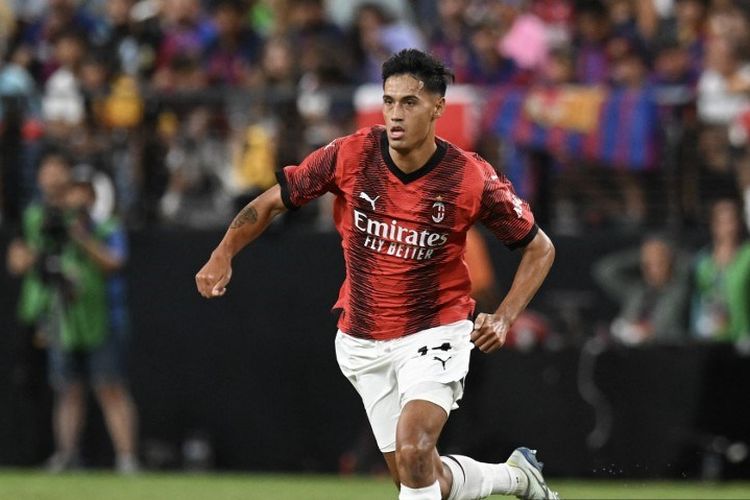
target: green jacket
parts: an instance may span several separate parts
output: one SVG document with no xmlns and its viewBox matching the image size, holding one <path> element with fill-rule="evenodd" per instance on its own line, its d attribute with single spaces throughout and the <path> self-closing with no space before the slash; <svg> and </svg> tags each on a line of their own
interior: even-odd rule
<svg viewBox="0 0 750 500">
<path fill-rule="evenodd" d="M 71 283 L 72 293 L 69 299 L 65 301 L 59 318 L 52 314 L 54 294 L 54 286 L 43 282 L 39 269 L 35 266 L 24 277 L 22 285 L 18 311 L 20 321 L 25 324 L 33 324 L 43 320 L 60 322 L 52 327 L 60 334 L 59 343 L 65 350 L 86 350 L 94 348 L 104 340 L 108 331 L 108 319 L 106 295 L 106 278 L 102 270 L 71 240 L 63 244 L 60 256 L 62 275 Z M 26 242 L 38 255 L 42 255 L 49 246 L 42 229 L 45 215 L 43 206 L 39 204 L 32 204 L 25 210 L 23 220 L 23 235 Z M 111 225 L 106 223 L 95 226 L 94 235 L 99 240 L 106 238 L 107 232 L 112 230 Z M 70 223 L 70 217 L 66 215 L 66 220 Z"/>
<path fill-rule="evenodd" d="M 702 250 L 697 256 L 694 271 L 694 292 L 691 319 L 693 333 L 699 337 L 714 340 L 737 341 L 750 336 L 750 243 L 746 242 L 738 250 L 732 261 L 723 269 L 716 265 L 713 259 L 711 249 Z"/>
</svg>

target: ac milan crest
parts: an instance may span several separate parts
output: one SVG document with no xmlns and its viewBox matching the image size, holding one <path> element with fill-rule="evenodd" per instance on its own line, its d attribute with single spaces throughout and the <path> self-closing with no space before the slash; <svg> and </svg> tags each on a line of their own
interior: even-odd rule
<svg viewBox="0 0 750 500">
<path fill-rule="evenodd" d="M 435 223 L 439 223 L 443 221 L 445 217 L 445 204 L 441 201 L 436 201 L 432 206 L 432 219 Z"/>
</svg>

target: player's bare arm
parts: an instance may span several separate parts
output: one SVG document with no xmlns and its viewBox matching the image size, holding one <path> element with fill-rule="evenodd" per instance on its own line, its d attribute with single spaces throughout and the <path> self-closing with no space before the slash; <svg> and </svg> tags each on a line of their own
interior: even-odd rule
<svg viewBox="0 0 750 500">
<path fill-rule="evenodd" d="M 266 228 L 274 217 L 286 210 L 283 203 L 278 185 L 269 189 L 247 205 L 236 215 L 218 246 L 213 251 L 208 261 L 196 275 L 196 285 L 199 292 L 204 298 L 212 298 L 224 295 L 232 274 L 231 262 L 234 256 L 243 248 L 259 236 Z"/>
<path fill-rule="evenodd" d="M 548 274 L 554 259 L 555 252 L 553 244 L 545 233 L 540 229 L 534 238 L 523 250 L 522 258 L 509 291 L 494 314 L 480 313 L 475 322 L 475 328 L 471 337 L 475 345 L 483 352 L 489 353 L 497 351 L 504 343 L 508 330 L 517 317 L 526 307 L 537 291 Z"/>
</svg>

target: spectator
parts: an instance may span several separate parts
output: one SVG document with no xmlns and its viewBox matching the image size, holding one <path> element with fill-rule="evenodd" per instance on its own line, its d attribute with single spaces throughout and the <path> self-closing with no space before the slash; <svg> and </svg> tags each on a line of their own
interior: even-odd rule
<svg viewBox="0 0 750 500">
<path fill-rule="evenodd" d="M 59 215 L 64 208 L 65 192 L 69 183 L 69 167 L 67 161 L 62 155 L 48 154 L 42 161 L 38 175 L 38 183 L 41 199 L 29 205 L 24 211 L 22 231 L 23 237 L 14 239 L 8 247 L 7 266 L 10 273 L 16 276 L 24 275 L 18 308 L 19 320 L 21 324 L 35 330 L 39 328 L 50 299 L 50 294 L 43 281 L 50 278 L 48 262 L 54 264 L 54 257 L 59 257 L 59 249 L 50 247 L 59 242 L 58 229 L 54 223 L 59 222 Z"/>
<path fill-rule="evenodd" d="M 570 84 L 574 82 L 575 74 L 575 64 L 571 51 L 563 48 L 551 50 L 546 63 L 538 75 L 540 84 L 546 85 L 551 87 Z"/>
<path fill-rule="evenodd" d="M 721 199 L 712 204 L 710 222 L 711 244 L 698 253 L 694 267 L 694 290 L 691 313 L 691 331 L 695 338 L 702 340 L 739 342 L 750 338 L 750 291 L 747 286 L 750 281 L 750 244 L 743 236 L 742 220 L 738 203 L 731 199 Z"/>
<path fill-rule="evenodd" d="M 77 0 L 49 0 L 47 6 L 42 17 L 26 27 L 23 32 L 21 39 L 22 43 L 32 48 L 35 61 L 39 65 L 40 71 L 36 76 L 39 82 L 44 82 L 59 66 L 59 62 L 52 58 L 56 51 L 53 47 L 61 34 L 68 32 L 77 32 L 85 45 L 90 42 L 100 27 L 100 22 L 78 6 Z"/>
<path fill-rule="evenodd" d="M 221 0 L 213 6 L 213 21 L 217 36 L 207 45 L 204 56 L 204 65 L 208 82 L 210 85 L 233 86 L 248 85 L 258 78 L 258 64 L 261 54 L 262 40 L 250 27 L 245 25 L 246 19 L 246 9 L 242 0 Z"/>
<path fill-rule="evenodd" d="M 750 11 L 746 2 L 720 2 L 716 1 L 711 6 L 708 13 L 708 19 L 706 29 L 707 35 L 710 39 L 719 36 L 726 37 L 735 47 L 746 48 L 750 41 L 750 26 L 748 23 L 748 15 L 750 15 Z M 741 54 L 744 59 L 748 56 L 747 49 Z"/>
<path fill-rule="evenodd" d="M 355 60 L 360 61 L 360 81 L 365 82 L 381 82 L 381 64 L 391 55 L 403 49 L 410 48 L 423 48 L 423 42 L 421 36 L 415 28 L 410 25 L 392 18 L 382 7 L 375 3 L 364 3 L 359 8 L 355 17 L 354 42 L 356 48 Z"/>
<path fill-rule="evenodd" d="M 331 21 L 344 28 L 352 25 L 356 16 L 357 10 L 365 3 L 375 3 L 398 19 L 411 22 L 417 18 L 427 22 L 434 17 L 434 6 L 429 12 L 427 17 L 423 18 L 419 17 L 419 9 L 414 0 L 324 0 L 326 15 Z M 430 0 L 430 3 L 434 3 L 434 0 Z"/>
<path fill-rule="evenodd" d="M 750 88 L 750 64 L 740 58 L 739 47 L 735 46 L 729 39 L 722 37 L 717 37 L 710 40 L 706 54 L 705 68 L 698 83 L 698 108 L 699 116 L 706 124 L 726 126 L 737 116 L 739 111 L 750 104 L 750 100 L 746 93 Z"/>
<path fill-rule="evenodd" d="M 690 53 L 687 47 L 675 40 L 671 41 L 667 40 L 657 45 L 653 51 L 653 71 L 651 77 L 652 83 L 656 85 L 663 85 L 686 86 L 693 89 L 697 84 L 700 74 L 695 71 L 695 67 L 692 63 Z"/>
<path fill-rule="evenodd" d="M 340 62 L 341 53 L 345 38 L 343 32 L 334 24 L 326 18 L 323 0 L 289 0 L 289 27 L 287 35 L 292 45 L 304 51 L 309 46 L 320 46 L 325 48 L 333 59 Z"/>
<path fill-rule="evenodd" d="M 513 82 L 519 74 L 518 67 L 512 59 L 503 56 L 497 48 L 500 41 L 500 34 L 492 22 L 487 21 L 478 23 L 473 29 L 470 39 L 470 54 L 468 70 L 465 79 L 466 83 L 481 85 L 504 84 Z"/>
<path fill-rule="evenodd" d="M 79 69 L 87 48 L 86 42 L 82 35 L 74 31 L 66 31 L 59 34 L 54 41 L 54 60 L 57 67 L 45 84 L 45 91 L 42 103 L 43 116 L 47 124 L 47 132 L 52 138 L 62 141 L 67 140 L 83 122 L 85 117 L 85 111 L 84 98 L 81 92 L 79 77 Z"/>
<path fill-rule="evenodd" d="M 162 34 L 155 17 L 151 17 L 135 21 L 135 0 L 107 0 L 105 12 L 106 29 L 100 39 L 95 44 L 99 52 L 109 55 L 109 71 L 114 74 L 121 73 L 136 77 L 150 78 L 155 68 L 157 51 L 161 43 Z"/>
<path fill-rule="evenodd" d="M 296 86 L 298 78 L 295 57 L 291 46 L 285 38 L 281 37 L 271 37 L 266 43 L 263 50 L 262 61 L 262 69 L 266 84 L 272 86 L 285 88 L 289 89 Z"/>
<path fill-rule="evenodd" d="M 604 257 L 594 265 L 593 273 L 597 283 L 620 305 L 620 311 L 611 325 L 611 334 L 625 345 L 634 345 L 657 342 L 678 342 L 684 340 L 689 288 L 689 264 L 669 240 L 661 236 L 653 235 L 645 238 L 638 250 L 629 250 Z"/>
<path fill-rule="evenodd" d="M 503 34 L 498 48 L 503 56 L 513 60 L 518 67 L 528 71 L 537 71 L 545 65 L 549 50 L 546 28 L 542 20 L 529 9 L 529 0 L 512 0 L 496 4 L 499 10 L 498 16 Z"/>
<path fill-rule="evenodd" d="M 619 47 L 614 47 L 618 44 L 612 40 L 609 47 L 611 51 L 610 58 L 610 81 L 614 87 L 635 90 L 643 90 L 648 83 L 648 67 L 644 54 L 639 51 L 629 40 L 623 39 L 619 39 L 623 46 Z"/>
<path fill-rule="evenodd" d="M 708 16 L 709 0 L 676 0 L 674 8 L 674 15 L 663 18 L 658 24 L 649 40 L 653 44 L 676 42 L 689 52 L 692 66 L 691 72 L 700 72 L 704 55 L 706 35 L 706 20 Z"/>
<path fill-rule="evenodd" d="M 55 392 L 55 405 L 53 416 L 56 449 L 47 464 L 51 473 L 66 470 L 79 464 L 78 439 L 85 413 L 84 375 L 89 377 L 100 403 L 116 454 L 116 469 L 123 474 L 137 471 L 135 441 L 135 409 L 125 385 L 123 342 L 127 324 L 123 284 L 118 274 L 127 258 L 127 248 L 122 230 L 116 220 L 94 221 L 88 213 L 95 200 L 91 174 L 81 171 L 73 178 L 67 160 L 59 154 L 45 156 L 39 170 L 39 179 L 42 201 L 29 206 L 25 213 L 23 238 L 12 242 L 8 256 L 8 267 L 14 275 L 25 275 L 19 313 L 24 322 L 38 324 L 48 344 L 50 382 Z"/>
<path fill-rule="evenodd" d="M 540 18 L 544 23 L 547 34 L 547 39 L 551 48 L 556 48 L 567 47 L 570 43 L 570 27 L 573 16 L 574 6 L 574 0 L 533 0 L 532 5 L 532 12 Z"/>
<path fill-rule="evenodd" d="M 576 80 L 583 84 L 601 84 L 605 83 L 609 73 L 606 45 L 609 37 L 610 29 L 608 22 L 608 12 L 605 5 L 599 0 L 582 0 L 577 4 L 574 21 L 574 35 L 573 46 L 576 53 Z"/>
<path fill-rule="evenodd" d="M 273 89 L 274 95 L 268 99 L 270 109 L 263 109 L 262 114 L 267 117 L 272 115 L 275 126 L 275 145 L 285 145 L 285 147 L 276 147 L 277 164 L 274 169 L 287 165 L 296 164 L 304 155 L 306 151 L 303 138 L 304 130 L 304 124 L 297 107 L 296 92 L 299 79 L 298 69 L 295 63 L 295 55 L 292 48 L 286 39 L 281 37 L 273 37 L 265 43 L 262 64 L 262 69 L 266 87 L 269 92 Z M 243 144 L 246 137 L 242 136 L 241 141 Z M 244 127 L 246 123 L 242 123 L 239 127 Z"/>
<path fill-rule="evenodd" d="M 177 86 L 181 89 L 192 89 L 202 87 L 205 76 L 200 69 L 201 60 L 206 47 L 215 36 L 215 30 L 203 13 L 199 0 L 166 0 L 163 9 L 163 36 L 158 51 L 156 64 L 157 70 L 154 76 L 154 82 L 159 89 L 173 89 Z"/>
<path fill-rule="evenodd" d="M 703 191 L 720 188 L 734 190 L 738 182 L 737 175 L 738 167 L 737 158 L 730 148 L 728 128 L 750 104 L 748 93 L 750 89 L 750 64 L 742 60 L 740 49 L 727 37 L 714 37 L 708 43 L 706 51 L 705 69 L 701 75 L 698 84 L 697 107 L 702 126 L 699 132 L 699 150 L 703 159 L 702 172 L 704 177 L 699 188 Z M 740 184 L 746 184 L 747 180 L 740 180 Z M 740 179 L 744 175 L 740 172 Z"/>
<path fill-rule="evenodd" d="M 184 124 L 175 123 L 166 157 L 166 165 L 170 172 L 170 177 L 166 192 L 161 200 L 162 215 L 169 221 L 194 227 L 203 227 L 215 225 L 229 217 L 232 209 L 231 199 L 225 191 L 224 179 L 231 166 L 224 128 L 218 126 L 221 119 L 213 109 L 203 106 L 192 109 L 182 117 Z"/>
<path fill-rule="evenodd" d="M 438 0 L 438 15 L 437 22 L 428 35 L 428 45 L 431 52 L 453 70 L 458 83 L 468 82 L 470 78 L 469 69 L 470 47 L 471 43 L 470 39 L 471 31 L 466 18 L 466 11 L 468 4 L 468 0 Z"/>
</svg>

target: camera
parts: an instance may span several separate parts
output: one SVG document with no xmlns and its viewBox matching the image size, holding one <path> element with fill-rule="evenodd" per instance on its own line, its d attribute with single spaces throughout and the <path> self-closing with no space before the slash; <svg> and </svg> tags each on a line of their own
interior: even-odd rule
<svg viewBox="0 0 750 500">
<path fill-rule="evenodd" d="M 64 274 L 62 265 L 64 249 L 69 240 L 67 215 L 61 208 L 46 206 L 44 210 L 41 228 L 41 237 L 42 243 L 37 264 L 41 279 L 46 284 L 58 287 L 63 293 L 64 297 L 69 296 L 73 289 L 72 283 Z"/>
</svg>

